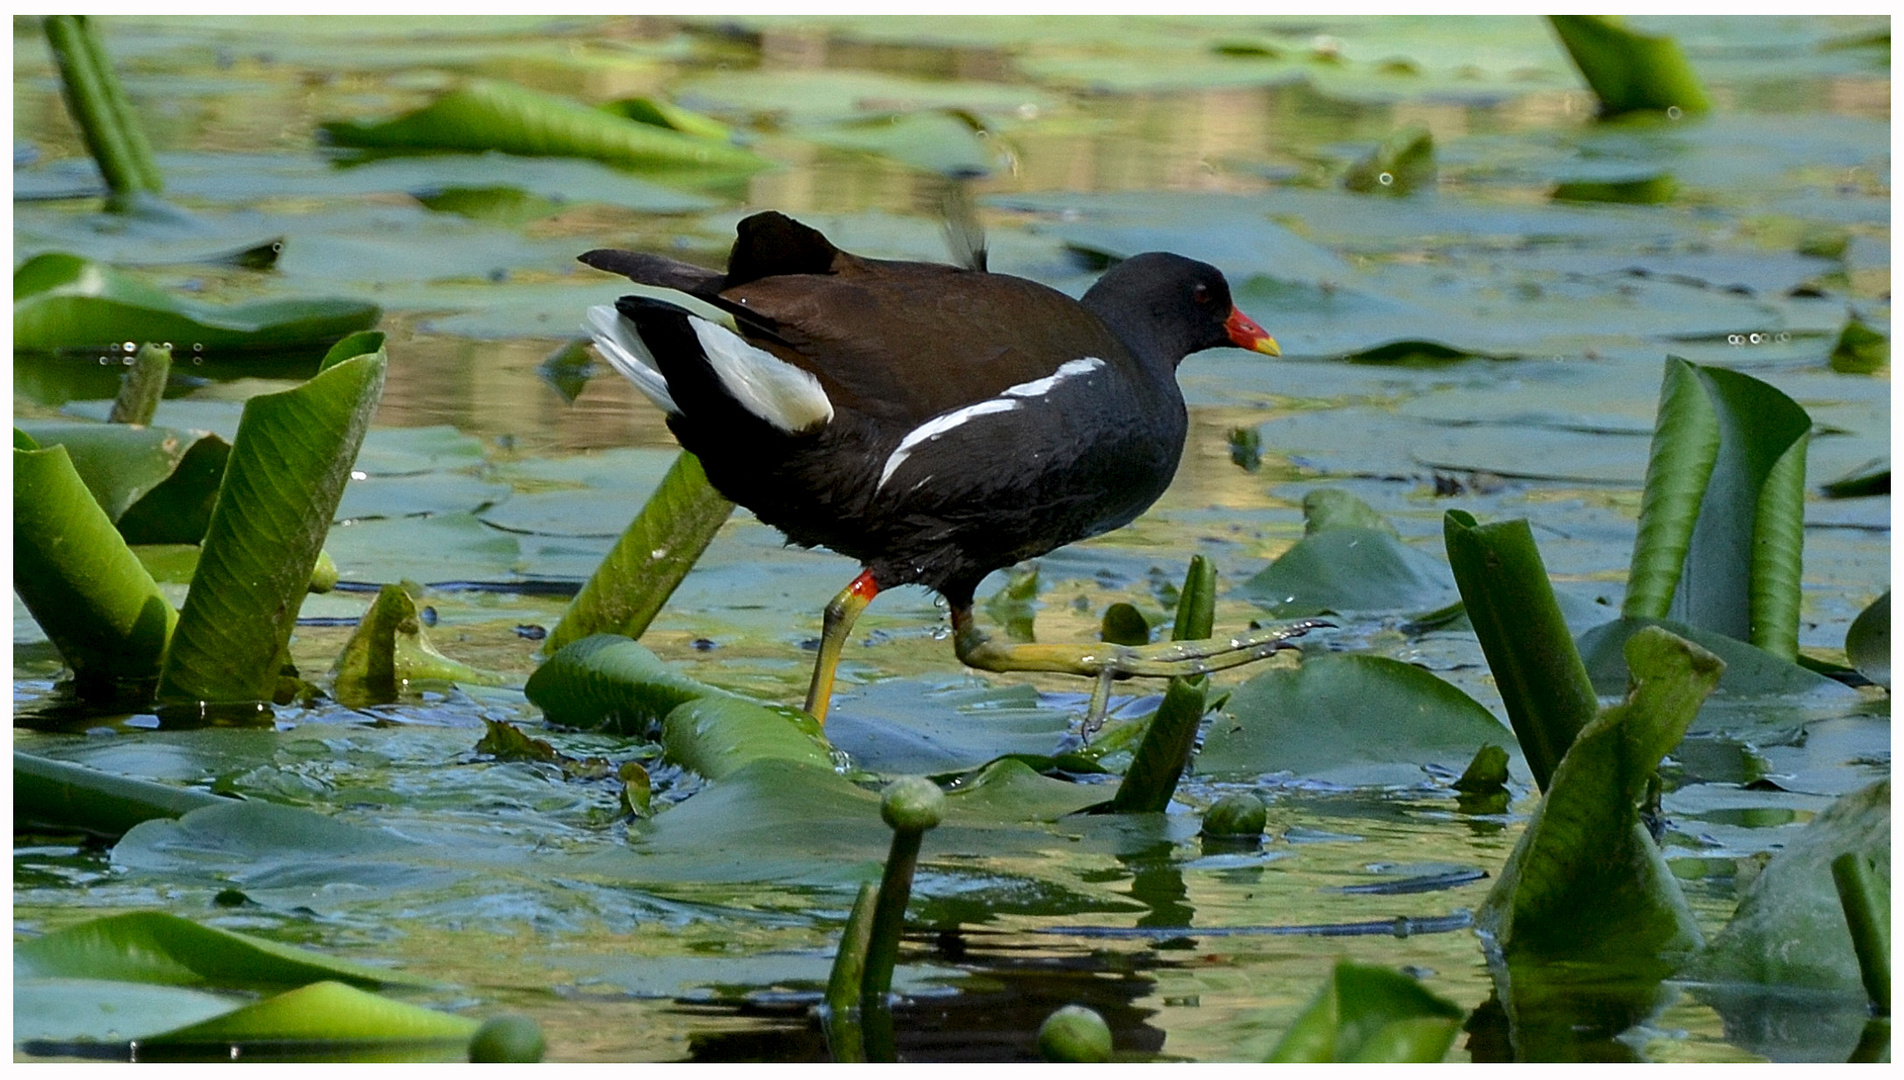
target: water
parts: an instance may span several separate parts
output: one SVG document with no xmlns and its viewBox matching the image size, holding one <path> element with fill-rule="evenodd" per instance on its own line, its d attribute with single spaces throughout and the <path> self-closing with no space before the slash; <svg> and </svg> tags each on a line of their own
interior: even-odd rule
<svg viewBox="0 0 1904 1080">
<path fill-rule="evenodd" d="M 656 411 L 613 375 L 589 377 L 571 402 L 544 370 L 614 284 L 572 262 L 590 246 L 649 247 L 717 263 L 744 209 L 784 209 L 868 256 L 942 258 L 936 207 L 954 182 L 977 195 L 995 268 L 1081 292 L 1106 256 L 1163 246 L 1217 262 L 1286 359 L 1209 352 L 1182 366 L 1193 426 L 1177 483 L 1132 527 L 1041 559 L 1034 628 L 1041 641 L 1089 640 L 1113 601 L 1163 617 L 1190 553 L 1212 557 L 1227 590 L 1301 537 L 1301 496 L 1324 483 L 1353 490 L 1437 558 L 1443 510 L 1532 519 L 1550 573 L 1587 603 L 1619 604 L 1662 356 L 1737 366 L 1786 389 L 1835 432 L 1813 442 L 1810 487 L 1889 451 L 1888 378 L 1835 374 L 1822 360 L 1848 311 L 1889 330 L 1889 49 L 1845 44 L 1882 23 L 1857 19 L 1669 20 L 1719 107 L 1709 120 L 1594 128 L 1590 100 L 1537 19 L 764 19 L 717 25 L 661 19 L 107 19 L 104 33 L 192 227 L 112 221 L 85 196 L 16 201 L 15 259 L 53 248 L 140 267 L 143 279 L 211 303 L 333 294 L 383 303 L 392 364 L 381 411 L 328 546 L 347 581 L 580 581 L 665 470 L 675 445 Z M 620 819 L 616 784 L 476 755 L 484 718 L 539 724 L 519 693 L 435 688 L 389 708 L 284 710 L 274 731 L 165 731 L 141 717 L 16 727 L 16 749 L 307 809 L 404 846 L 232 837 L 207 853 L 23 835 L 15 844 L 15 934 L 33 935 L 112 911 L 151 907 L 425 975 L 452 988 L 410 998 L 480 1016 L 513 1009 L 538 1019 L 558 1060 L 824 1060 L 824 1041 L 809 1015 L 856 884 L 884 854 L 883 832 L 789 820 L 712 822 L 718 854 L 661 828 L 697 788 L 626 739 L 531 730 L 567 754 L 649 762 L 665 811 L 652 827 Z M 1505 812 L 1465 813 L 1434 774 L 1409 787 L 1345 789 L 1288 776 L 1184 784 L 1179 812 L 1246 788 L 1270 802 L 1269 838 L 1259 850 L 1208 851 L 1188 811 L 1121 822 L 1092 817 L 932 834 L 900 970 L 900 1055 L 910 1060 L 1028 1058 L 1042 1017 L 1073 1000 L 1098 1008 L 1125 1054 L 1192 1060 L 1260 1060 L 1342 957 L 1406 969 L 1466 1009 L 1486 1003 L 1492 986 L 1472 931 L 1329 936 L 1196 931 L 1449 919 L 1483 900 L 1534 803 L 1521 783 Z M 339 169 L 313 143 L 320 121 L 397 113 L 471 73 L 593 101 L 656 92 L 737 125 L 778 168 L 737 182 L 669 187 L 587 164 L 402 157 Z M 1888 697 L 1866 690 L 1860 705 L 1686 753 L 1680 791 L 1728 793 L 1736 807 L 1681 801 L 1665 849 L 1707 934 L 1728 919 L 1746 869 L 1838 794 L 1889 773 Z M 774 701 L 800 701 L 823 604 L 857 569 L 844 558 L 792 549 L 742 512 L 725 529 L 643 641 L 694 677 Z M 1057 735 L 1084 710 L 1076 681 L 961 676 L 931 596 L 904 588 L 880 596 L 848 647 L 837 714 L 876 749 L 887 731 L 955 727 L 985 760 L 1012 730 Z M 1839 660 L 1849 620 L 1888 584 L 1888 499 L 1813 500 L 1807 505 L 1805 650 Z M 1741 1009 L 1674 990 L 1618 1046 L 1657 1060 L 1842 1057 L 1858 1034 L 1841 1002 L 1813 1040 L 1739 1016 L 1798 1016 L 1797 1004 Z M 33 20 L 15 22 L 16 193 L 82 193 L 91 182 Z M 435 640 L 455 659 L 525 677 L 563 601 L 543 594 L 437 590 Z M 311 360 L 200 355 L 157 422 L 230 432 L 243 398 L 308 376 Z M 1423 665 L 1500 713 L 1471 635 L 1408 632 L 1393 618 L 1350 622 L 1335 644 Z M 1341 169 L 1409 122 L 1435 134 L 1440 178 L 1433 194 L 1404 200 L 1342 192 Z M 94 360 L 18 356 L 14 415 L 102 414 L 117 374 Z M 1550 203 L 1552 185 L 1596 172 L 1671 173 L 1680 194 L 1657 207 Z M 15 710 L 45 709 L 58 661 L 16 601 Z M 1716 763 L 1738 746 L 1776 756 L 1795 811 Z M 349 629 L 305 625 L 292 644 L 305 671 L 326 671 Z M 1042 693 L 957 713 L 933 693 L 1028 685 Z M 283 236 L 274 271 L 203 261 Z M 311 619 L 354 617 L 368 594 L 342 591 L 306 603 Z M 1236 429 L 1260 433 L 1261 463 L 1239 468 L 1229 449 Z M 1266 615 L 1226 592 L 1218 632 Z M 1449 1058 L 1487 1057 L 1486 1026 Z M 1358 891 L 1414 878 L 1440 883 L 1423 891 Z M 1803 254 L 1819 235 L 1843 245 L 1838 259 Z"/>
</svg>

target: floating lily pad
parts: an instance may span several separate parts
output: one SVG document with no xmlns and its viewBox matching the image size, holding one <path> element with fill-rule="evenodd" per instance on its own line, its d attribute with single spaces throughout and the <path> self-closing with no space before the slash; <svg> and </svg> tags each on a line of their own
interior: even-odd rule
<svg viewBox="0 0 1904 1080">
<path fill-rule="evenodd" d="M 220 308 L 180 299 L 100 264 L 69 254 L 47 253 L 32 258 L 15 272 L 14 345 L 20 351 L 101 351 L 115 350 L 126 342 L 165 342 L 203 346 L 206 353 L 234 350 L 322 348 L 352 332 L 374 327 L 381 315 L 377 305 L 353 300 L 271 300 Z"/>
<path fill-rule="evenodd" d="M 370 987 L 419 983 L 399 973 L 363 966 L 245 934 L 209 927 L 164 912 L 144 911 L 96 919 L 17 944 L 14 951 L 16 974 L 31 977 L 87 978 L 174 985 L 255 988 L 297 986 L 327 978 Z"/>
<path fill-rule="evenodd" d="M 886 774 L 937 774 L 969 769 L 1006 754 L 1054 755 L 1074 718 L 1067 712 L 1043 706 L 1030 685 L 996 686 L 901 679 L 869 683 L 836 693 L 826 728 L 829 739 L 862 767 Z"/>
<path fill-rule="evenodd" d="M 1418 784 L 1424 781 L 1423 767 L 1433 764 L 1458 774 L 1485 743 L 1499 745 L 1512 734 L 1481 705 L 1425 670 L 1388 658 L 1356 654 L 1323 654 L 1306 657 L 1299 669 L 1264 672 L 1238 687 L 1214 717 L 1193 767 L 1200 775 L 1223 778 L 1251 777 L 1279 771 L 1350 785 Z"/>
<path fill-rule="evenodd" d="M 1247 580 L 1237 591 L 1281 618 L 1330 613 L 1434 610 L 1459 598 L 1446 563 L 1379 529 L 1351 526 L 1330 529 L 1306 536 L 1267 568 Z"/>
<path fill-rule="evenodd" d="M 1888 896 L 1890 875 L 1890 781 L 1886 779 L 1840 798 L 1790 839 L 1753 881 L 1724 931 L 1680 972 L 1678 977 L 1712 983 L 1746 982 L 1786 985 L 1843 994 L 1863 994 L 1858 965 L 1829 867 L 1833 858 L 1851 851 L 1874 862 L 1874 877 Z"/>
</svg>

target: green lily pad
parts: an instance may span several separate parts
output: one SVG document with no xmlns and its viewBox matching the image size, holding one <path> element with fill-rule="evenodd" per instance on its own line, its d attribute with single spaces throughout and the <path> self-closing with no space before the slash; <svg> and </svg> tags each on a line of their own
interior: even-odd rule
<svg viewBox="0 0 1904 1080">
<path fill-rule="evenodd" d="M 544 711 L 551 723 L 585 729 L 604 728 L 626 734 L 641 734 L 663 721 L 675 708 L 691 700 L 723 692 L 682 675 L 632 639 L 614 634 L 594 634 L 562 648 L 532 674 L 524 687 L 525 697 Z"/>
<path fill-rule="evenodd" d="M 1842 797 L 1786 841 L 1745 892 L 1731 921 L 1709 946 L 1678 973 L 1678 977 L 1702 982 L 1776 984 L 1844 994 L 1863 994 L 1858 964 L 1830 869 L 1830 862 L 1844 852 L 1855 852 L 1876 864 L 1874 877 L 1888 895 L 1890 860 L 1890 781 L 1886 779 Z"/>
<path fill-rule="evenodd" d="M 1614 115 L 1641 110 L 1670 111 L 1669 115 L 1704 112 L 1711 104 L 1676 42 L 1669 37 L 1646 35 L 1627 28 L 1614 16 L 1549 16 L 1550 23 L 1600 101 L 1603 115 Z"/>
<path fill-rule="evenodd" d="M 1624 654 L 1627 642 L 1648 626 L 1657 626 L 1689 640 L 1722 659 L 1726 665 L 1712 698 L 1713 705 L 1723 705 L 1730 699 L 1810 698 L 1823 702 L 1847 702 L 1857 699 L 1857 691 L 1744 642 L 1670 620 L 1623 618 L 1594 627 L 1578 637 L 1577 644 L 1597 692 L 1603 695 L 1623 694 L 1630 680 Z"/>
<path fill-rule="evenodd" d="M 1845 648 L 1847 657 L 1856 669 L 1874 682 L 1886 688 L 1890 687 L 1891 641 L 1889 618 L 1889 590 L 1864 609 L 1853 622 L 1847 633 Z"/>
<path fill-rule="evenodd" d="M 956 682 L 895 679 L 860 685 L 836 692 L 826 727 L 827 738 L 861 767 L 888 775 L 915 774 L 933 775 L 970 769 L 1007 754 L 1050 755 L 1056 753 L 1073 719 L 1069 713 L 1040 705 L 1036 691 L 1029 685 L 994 686 L 966 680 Z"/>
<path fill-rule="evenodd" d="M 819 144 L 872 154 L 938 175 L 956 177 L 986 176 L 995 169 L 998 155 L 973 126 L 977 118 L 951 110 L 890 114 L 821 127 L 795 129 L 792 133 Z"/>
<path fill-rule="evenodd" d="M 14 456 L 14 589 L 74 673 L 78 691 L 84 697 L 145 699 L 157 678 L 179 616 L 123 540 L 73 467 L 66 448 L 19 449 L 17 435 Z"/>
<path fill-rule="evenodd" d="M 341 579 L 354 582 L 391 582 L 407 580 L 423 582 L 514 580 L 524 561 L 521 545 L 514 535 L 489 527 L 470 513 L 445 513 L 424 517 L 348 520 L 331 528 L 325 546 L 337 563 Z"/>
<path fill-rule="evenodd" d="M 59 1054 L 64 1047 L 33 1048 L 31 1043 L 110 1043 L 136 1039 L 225 1013 L 244 1003 L 242 998 L 179 987 L 94 979 L 30 978 L 15 976 L 14 987 L 13 1034 L 16 1045 L 28 1044 L 28 1052 Z"/>
<path fill-rule="evenodd" d="M 1459 599 L 1450 571 L 1444 562 L 1399 540 L 1390 532 L 1359 526 L 1330 528 L 1304 537 L 1272 564 L 1243 583 L 1236 591 L 1283 619 L 1318 614 L 1432 610 Z"/>
<path fill-rule="evenodd" d="M 668 712 L 662 724 L 661 741 L 666 758 L 711 780 L 720 780 L 755 760 L 767 758 L 800 762 L 823 768 L 834 767 L 833 757 L 819 724 L 804 712 L 782 706 L 773 706 L 725 694 L 709 694 L 683 702 Z"/>
<path fill-rule="evenodd" d="M 13 771 L 15 820 L 22 826 L 59 830 L 76 829 L 92 835 L 117 838 L 142 821 L 163 817 L 177 817 L 201 807 L 226 801 L 206 791 L 144 780 L 14 751 Z"/>
<path fill-rule="evenodd" d="M 1280 771 L 1352 786 L 1423 783 L 1423 766 L 1434 764 L 1458 774 L 1484 744 L 1500 744 L 1510 733 L 1488 711 L 1459 690 L 1422 669 L 1392 659 L 1360 654 L 1320 654 L 1306 657 L 1300 669 L 1268 671 L 1239 686 L 1215 715 L 1194 766 L 1200 776 L 1240 779 Z"/>
<path fill-rule="evenodd" d="M 105 352 L 119 349 L 126 342 L 170 342 L 178 349 L 202 345 L 205 354 L 236 350 L 320 348 L 377 323 L 381 313 L 378 305 L 348 300 L 270 300 L 219 308 L 180 299 L 105 266 L 68 253 L 43 253 L 23 264 L 15 273 L 14 344 L 15 350 Z"/>
</svg>

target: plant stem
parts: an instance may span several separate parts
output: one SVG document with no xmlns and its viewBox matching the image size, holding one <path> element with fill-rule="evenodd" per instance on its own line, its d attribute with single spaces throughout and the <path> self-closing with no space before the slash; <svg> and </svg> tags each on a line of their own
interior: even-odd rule
<svg viewBox="0 0 1904 1080">
<path fill-rule="evenodd" d="M 147 343 L 140 346 L 132 366 L 122 377 L 120 389 L 107 419 L 113 423 L 148 425 L 152 422 L 168 379 L 171 362 L 171 348 Z"/>
<path fill-rule="evenodd" d="M 1880 899 L 1869 865 L 1863 856 L 1853 851 L 1837 856 L 1831 863 L 1832 875 L 1851 936 L 1863 983 L 1874 1009 L 1881 1015 L 1888 1016 L 1890 1011 L 1889 929 L 1887 905 Z"/>
<path fill-rule="evenodd" d="M 54 15 L 45 18 L 45 31 L 60 73 L 63 95 L 72 116 L 108 187 L 108 209 L 125 210 L 142 194 L 156 194 L 164 187 L 147 139 L 105 53 L 95 27 L 87 16 Z"/>
<path fill-rule="evenodd" d="M 890 992 L 904 918 L 923 834 L 912 830 L 896 830 L 877 895 L 869 930 L 861 988 L 861 1000 L 868 1008 L 873 1003 L 883 1003 Z"/>
<path fill-rule="evenodd" d="M 864 1062 L 866 1057 L 858 1009 L 867 953 L 879 888 L 870 882 L 862 884 L 843 932 L 831 972 L 824 1002 L 823 1025 L 833 1060 L 842 1063 Z"/>
</svg>

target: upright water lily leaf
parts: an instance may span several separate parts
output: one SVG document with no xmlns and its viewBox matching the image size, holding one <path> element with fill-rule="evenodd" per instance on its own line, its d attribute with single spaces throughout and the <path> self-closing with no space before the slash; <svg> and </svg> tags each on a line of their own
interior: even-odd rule
<svg viewBox="0 0 1904 1080">
<path fill-rule="evenodd" d="M 1877 684 L 1889 688 L 1891 661 L 1890 595 L 1888 590 L 1874 601 L 1854 620 L 1847 633 L 1844 650 L 1853 667 Z"/>
<path fill-rule="evenodd" d="M 144 699 L 157 679 L 178 616 L 80 478 L 64 445 L 42 450 L 14 450 L 14 589 L 74 673 L 76 688 L 84 697 Z"/>
<path fill-rule="evenodd" d="M 1602 964 L 1623 971 L 1661 961 L 1676 962 L 1704 943 L 1678 883 L 1638 815 L 1646 789 L 1663 756 L 1678 743 L 1704 698 L 1717 683 L 1724 663 L 1700 647 L 1652 626 L 1631 637 L 1625 651 L 1635 682 L 1624 702 L 1605 711 L 1582 730 L 1552 776 L 1548 790 L 1476 918 L 1476 925 L 1507 964 L 1577 962 Z"/>
<path fill-rule="evenodd" d="M 1889 338 L 1853 317 L 1847 321 L 1830 355 L 1829 362 L 1834 371 L 1856 374 L 1870 374 L 1878 371 L 1889 363 Z"/>
<path fill-rule="evenodd" d="M 223 439 L 208 432 L 122 424 L 24 420 L 19 425 L 40 447 L 65 446 L 75 469 L 109 517 L 125 532 L 130 525 L 127 543 L 197 543 L 202 537 L 230 449 Z"/>
<path fill-rule="evenodd" d="M 353 708 L 395 701 L 402 690 L 416 680 L 436 680 L 475 685 L 503 685 L 509 681 L 506 677 L 472 668 L 442 655 L 430 641 L 413 598 L 399 585 L 384 585 L 345 647 L 333 669 L 333 693 L 340 703 Z"/>
<path fill-rule="evenodd" d="M 229 703 L 271 700 L 279 674 L 276 661 L 284 649 L 365 432 L 381 396 L 387 362 L 380 335 L 345 338 L 313 379 L 292 390 L 253 397 L 245 406 L 224 479 L 161 680 L 161 701 Z"/>
<path fill-rule="evenodd" d="M 1420 125 L 1409 125 L 1391 134 L 1368 156 L 1351 167 L 1343 179 L 1344 186 L 1351 190 L 1367 193 L 1402 195 L 1433 184 L 1437 173 L 1433 137 L 1428 129 Z"/>
<path fill-rule="evenodd" d="M 722 692 L 676 672 L 643 646 L 624 636 L 596 633 L 561 649 L 530 676 L 523 689 L 527 699 L 541 709 L 552 724 L 585 729 L 600 728 L 622 734 L 644 736 L 681 703 Z"/>
<path fill-rule="evenodd" d="M 1197 760 L 1197 771 L 1204 776 L 1240 779 L 1278 771 L 1339 783 L 1361 785 L 1421 783 L 1424 765 L 1434 764 L 1458 771 L 1467 765 L 1483 745 L 1502 742 L 1504 728 L 1482 705 L 1426 670 L 1382 656 L 1326 653 L 1307 657 L 1299 669 L 1266 671 L 1240 686 L 1217 712 Z"/>
<path fill-rule="evenodd" d="M 1749 642 L 1787 660 L 1796 656 L 1803 540 L 1804 470 L 1812 422 L 1808 414 L 1784 393 L 1748 375 L 1667 358 L 1623 615 L 1672 619 Z"/>
<path fill-rule="evenodd" d="M 701 168 L 756 170 L 769 164 L 750 152 L 718 139 L 695 136 L 631 119 L 522 86 L 490 80 L 476 80 L 417 111 L 373 125 L 333 120 L 321 128 L 336 145 L 371 149 L 497 151 L 528 156 L 583 157 L 636 169 Z"/>
<path fill-rule="evenodd" d="M 1552 774 L 1580 732 L 1596 716 L 1598 705 L 1595 689 L 1560 609 L 1527 520 L 1519 519 L 1482 525 L 1464 511 L 1449 510 L 1444 518 L 1444 540 L 1467 612 L 1537 786 L 1546 791 Z"/>
<path fill-rule="evenodd" d="M 209 792 L 123 776 L 83 766 L 15 751 L 13 764 L 15 828 L 38 828 L 53 831 L 79 830 L 89 835 L 115 839 L 142 821 L 163 817 L 175 818 L 201 807 L 230 801 Z"/>
<path fill-rule="evenodd" d="M 1639 110 L 1678 110 L 1686 114 L 1706 111 L 1711 105 L 1682 52 L 1671 38 L 1636 33 L 1621 24 L 1617 18 L 1605 16 L 1549 16 L 1550 22 L 1577 67 L 1600 100 L 1603 117 Z"/>
<path fill-rule="evenodd" d="M 436 1061 L 466 1059 L 468 1042 L 481 1025 L 475 1020 L 389 999 L 334 981 L 319 981 L 210 1019 L 139 1040 L 141 1060 Z"/>
<path fill-rule="evenodd" d="M 731 127 L 713 118 L 657 98 L 635 97 L 605 103 L 600 108 L 604 111 L 639 122 L 673 130 L 701 138 L 731 142 L 734 132 Z"/>
<path fill-rule="evenodd" d="M 735 507 L 710 485 L 697 457 L 682 450 L 643 507 L 573 601 L 546 642 L 543 651 L 552 654 L 591 635 L 605 633 L 638 638 L 691 569 Z"/>
<path fill-rule="evenodd" d="M 1864 993 L 1860 970 L 1830 867 L 1832 860 L 1848 851 L 1868 859 L 1874 866 L 1872 877 L 1888 898 L 1891 860 L 1891 782 L 1886 779 L 1839 798 L 1786 842 L 1748 887 L 1727 927 L 1676 976 L 1701 982 L 1777 984 L 1847 994 Z"/>
<path fill-rule="evenodd" d="M 15 976 L 81 978 L 178 985 L 255 989 L 297 986 L 323 979 L 334 979 L 366 987 L 428 984 L 396 972 L 355 964 L 250 935 L 205 926 L 166 912 L 142 911 L 96 919 L 15 944 Z"/>
<path fill-rule="evenodd" d="M 60 351 L 115 352 L 126 342 L 169 342 L 178 350 L 197 344 L 208 354 L 229 350 L 291 349 L 324 347 L 349 333 L 375 326 L 382 313 L 377 305 L 355 300 L 333 299 L 270 300 L 220 307 L 180 299 L 102 264 L 61 252 L 46 252 L 32 258 L 16 270 L 14 284 L 14 346 L 17 351 L 50 352 Z"/>
<path fill-rule="evenodd" d="M 1387 968 L 1343 962 L 1337 964 L 1328 982 L 1280 1040 L 1267 1059 L 1271 1063 L 1322 1062 L 1440 1062 L 1460 1030 L 1465 1012 L 1460 1006 L 1429 991 L 1415 979 Z"/>
</svg>

